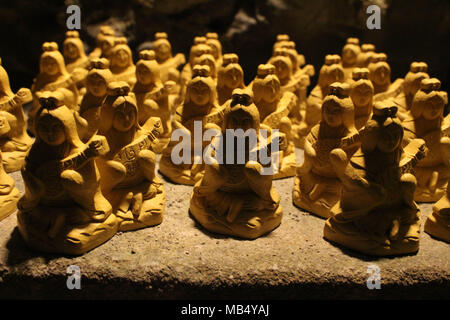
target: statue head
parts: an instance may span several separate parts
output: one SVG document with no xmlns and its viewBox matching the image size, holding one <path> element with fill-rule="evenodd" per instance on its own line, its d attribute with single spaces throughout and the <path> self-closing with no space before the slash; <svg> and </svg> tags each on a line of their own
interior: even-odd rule
<svg viewBox="0 0 450 320">
<path fill-rule="evenodd" d="M 354 68 L 352 74 L 352 79 L 350 91 L 350 96 L 355 108 L 362 106 L 365 106 L 372 103 L 374 92 L 374 88 L 372 83 L 369 79 L 369 70 L 366 68 Z"/>
<path fill-rule="evenodd" d="M 405 94 L 410 96 L 414 96 L 415 94 L 420 88 L 421 81 L 424 79 L 428 79 L 429 77 L 428 72 L 427 74 L 428 69 L 428 65 L 424 62 L 412 62 L 410 66 L 410 70 L 406 75 L 403 84 L 403 90 Z"/>
<path fill-rule="evenodd" d="M 213 79 L 211 78 L 210 73 L 211 72 L 209 66 L 205 65 L 196 65 L 193 70 L 193 75 L 187 86 L 187 89 L 185 101 L 185 105 L 192 103 L 198 106 L 209 106 L 213 104 L 216 100 L 216 92 L 215 83 Z"/>
<path fill-rule="evenodd" d="M 219 40 L 218 34 L 214 32 L 210 32 L 206 34 L 206 42 L 209 47 L 210 47 L 212 56 L 213 56 L 216 61 L 220 59 L 222 56 L 222 46 Z"/>
<path fill-rule="evenodd" d="M 367 67 L 373 54 L 375 53 L 375 46 L 372 44 L 362 44 L 361 47 L 361 52 L 358 54 L 357 59 L 356 66 L 363 68 Z"/>
<path fill-rule="evenodd" d="M 96 59 L 92 60 L 90 66 L 90 70 L 86 78 L 86 87 L 89 93 L 96 97 L 104 97 L 107 93 L 108 83 L 112 80 L 113 76 L 109 68 L 109 61 L 105 58 Z"/>
<path fill-rule="evenodd" d="M 156 60 L 156 56 L 155 51 L 151 50 L 143 50 L 139 53 L 140 59 L 136 65 L 136 77 L 139 84 L 147 85 L 153 83 L 160 83 L 160 73 L 159 66 Z"/>
<path fill-rule="evenodd" d="M 114 46 L 111 51 L 110 61 L 111 63 L 111 67 L 112 69 L 116 67 L 121 68 L 126 68 L 133 65 L 132 54 L 131 50 L 127 44 L 127 39 L 124 37 L 119 37 L 121 38 L 116 38 Z"/>
<path fill-rule="evenodd" d="M 276 70 L 276 74 L 279 80 L 286 79 L 290 79 L 292 75 L 293 68 L 292 67 L 292 62 L 288 51 L 286 48 L 280 47 L 275 50 L 274 54 L 270 60 L 269 59 L 269 63 L 275 66 Z"/>
<path fill-rule="evenodd" d="M 327 125 L 334 128 L 342 126 L 346 127 L 348 131 L 355 131 L 354 122 L 354 107 L 352 102 L 349 96 L 350 90 L 350 86 L 346 83 L 342 83 L 336 82 L 330 85 L 330 92 L 325 98 L 322 105 L 322 121 Z"/>
<path fill-rule="evenodd" d="M 210 69 L 210 76 L 215 79 L 217 77 L 216 62 L 216 61 L 213 55 L 207 53 L 202 55 L 195 58 L 193 62 L 194 66 L 198 65 L 203 66 L 208 66 Z"/>
<path fill-rule="evenodd" d="M 382 53 L 373 53 L 370 59 L 370 62 L 368 66 L 369 72 L 369 78 L 374 85 L 383 85 L 390 84 L 391 69 L 387 62 L 387 58 L 386 54 Z"/>
<path fill-rule="evenodd" d="M 49 76 L 69 75 L 65 66 L 64 59 L 61 53 L 59 52 L 57 43 L 53 42 L 45 42 L 42 46 L 43 52 L 40 59 L 40 73 Z"/>
<path fill-rule="evenodd" d="M 276 74 L 276 69 L 274 65 L 270 64 L 262 64 L 258 66 L 257 75 L 253 83 L 253 92 L 254 100 L 258 105 L 258 102 L 262 102 L 271 103 L 279 101 L 281 97 L 281 87 L 280 82 Z"/>
<path fill-rule="evenodd" d="M 361 49 L 359 45 L 359 39 L 357 38 L 348 38 L 345 46 L 343 47 L 342 52 L 342 59 L 343 65 L 344 67 L 348 67 L 355 66 L 357 62 L 357 58 L 361 51 Z"/>
<path fill-rule="evenodd" d="M 115 33 L 114 29 L 110 26 L 104 25 L 105 26 L 101 26 L 99 32 L 97 36 L 97 45 L 102 51 L 102 55 L 105 57 L 109 57 L 110 53 L 111 50 L 114 45 L 115 39 Z"/>
<path fill-rule="evenodd" d="M 172 50 L 170 42 L 168 41 L 168 37 L 167 33 L 163 32 L 158 32 L 156 33 L 155 34 L 155 40 L 153 43 L 153 48 L 155 53 L 155 57 L 159 64 L 160 63 L 161 63 L 172 57 Z"/>
<path fill-rule="evenodd" d="M 411 108 L 411 112 L 415 120 L 421 117 L 427 120 L 434 120 L 443 118 L 443 113 L 445 105 L 448 103 L 448 97 L 447 93 L 443 91 L 439 91 L 441 84 L 439 80 L 435 78 L 425 79 L 421 80 L 420 86 L 420 90 L 414 96 Z"/>
<path fill-rule="evenodd" d="M 78 31 L 67 31 L 66 34 L 66 38 L 63 45 L 63 55 L 67 62 L 68 61 L 73 61 L 80 58 L 85 57 L 84 45 L 79 36 L 79 35 Z"/>
<path fill-rule="evenodd" d="M 249 129 L 254 129 L 258 132 L 260 125 L 260 117 L 258 109 L 255 105 L 252 100 L 251 94 L 244 89 L 237 88 L 233 91 L 231 101 L 229 105 L 225 109 L 224 113 L 223 130 L 228 129 L 242 129 L 245 131 Z"/>
<path fill-rule="evenodd" d="M 210 54 L 211 52 L 211 47 L 207 44 L 207 40 L 206 37 L 195 37 L 194 39 L 194 43 L 190 50 L 189 61 L 190 65 L 194 67 L 194 59 L 204 54 Z"/>
<path fill-rule="evenodd" d="M 229 88 L 244 88 L 244 76 L 242 67 L 239 64 L 239 59 L 237 55 L 233 53 L 229 54 L 223 54 L 223 60 L 222 65 L 219 69 L 218 73 L 217 86 L 219 87 L 223 87 L 225 86 Z"/>
<path fill-rule="evenodd" d="M 328 94 L 328 90 L 330 85 L 335 82 L 344 82 L 344 72 L 343 68 L 341 64 L 341 59 L 339 55 L 326 55 L 324 64 L 321 68 L 319 74 L 318 83 L 320 87 L 321 87 L 325 94 Z"/>
</svg>

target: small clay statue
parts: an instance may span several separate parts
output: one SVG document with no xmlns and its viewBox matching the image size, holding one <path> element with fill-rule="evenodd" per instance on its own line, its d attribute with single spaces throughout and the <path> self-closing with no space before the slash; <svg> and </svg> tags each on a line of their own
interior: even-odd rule
<svg viewBox="0 0 450 320">
<path fill-rule="evenodd" d="M 366 68 L 353 68 L 352 79 L 350 83 L 351 90 L 350 91 L 350 97 L 353 103 L 355 112 L 355 126 L 358 131 L 363 128 L 372 115 L 374 90 L 372 82 L 369 79 L 369 70 Z"/>
<path fill-rule="evenodd" d="M 428 233 L 434 237 L 445 241 L 450 243 L 450 187 L 447 185 L 447 191 L 445 195 L 433 206 L 433 211 L 428 217 L 425 223 L 424 231 Z"/>
<path fill-rule="evenodd" d="M 107 141 L 102 136 L 91 140 L 89 144 L 83 144 L 78 136 L 74 115 L 67 106 L 63 105 L 64 96 L 60 91 L 43 93 L 40 98 L 41 106 L 37 112 L 35 124 L 36 139 L 26 159 L 26 163 L 22 170 L 22 175 L 25 185 L 25 194 L 18 202 L 18 228 L 28 246 L 41 251 L 74 255 L 82 254 L 100 245 L 112 237 L 117 231 L 117 223 L 110 204 L 104 197 L 101 191 L 99 182 L 100 178 L 94 159 L 108 151 Z"/>
<path fill-rule="evenodd" d="M 140 52 L 140 59 L 136 66 L 136 77 L 137 81 L 132 91 L 136 96 L 138 112 L 138 119 L 139 125 L 145 128 L 148 120 L 152 117 L 159 117 L 162 123 L 163 129 L 163 133 L 159 136 L 158 141 L 153 147 L 153 151 L 157 153 L 161 153 L 163 148 L 169 143 L 171 132 L 171 128 L 169 100 L 169 95 L 171 91 L 175 86 L 174 81 L 168 81 L 163 84 L 160 78 L 160 69 L 158 64 L 155 59 L 155 52 L 151 50 L 144 50 Z"/>
<path fill-rule="evenodd" d="M 357 38 L 348 38 L 345 46 L 343 47 L 342 52 L 342 64 L 344 71 L 344 79 L 347 80 L 352 78 L 352 72 L 353 68 L 357 67 L 357 60 L 358 56 L 361 52 L 361 49 L 359 45 L 359 39 Z"/>
<path fill-rule="evenodd" d="M 402 121 L 406 118 L 408 110 L 410 110 L 414 96 L 420 88 L 420 84 L 423 79 L 428 79 L 429 77 L 427 71 L 429 66 L 424 62 L 412 62 L 410 66 L 410 70 L 406 75 L 403 83 L 402 90 L 399 95 L 398 95 L 392 99 L 392 103 L 399 108 L 398 112 L 398 116 Z"/>
<path fill-rule="evenodd" d="M 410 172 L 425 153 L 425 142 L 420 139 L 414 139 L 406 147 L 402 148 L 403 129 L 399 120 L 395 116 L 397 107 L 387 107 L 379 102 L 374 105 L 373 115 L 365 127 L 360 133 L 361 147 L 350 159 L 342 149 L 334 149 L 330 155 L 330 161 L 343 185 L 340 201 L 332 209 L 332 216 L 326 221 L 324 229 L 324 237 L 328 240 L 369 255 L 385 256 L 406 254 L 417 252 L 419 248 L 420 222 L 420 214 L 419 209 L 413 199 L 414 192 L 416 185 L 416 179 Z"/>
<path fill-rule="evenodd" d="M 287 34 L 278 34 L 276 38 L 276 41 L 273 46 L 273 51 L 274 51 L 278 48 L 282 47 L 283 46 L 288 42 L 290 41 L 290 36 Z"/>
<path fill-rule="evenodd" d="M 322 67 L 319 73 L 318 83 L 312 90 L 306 101 L 306 107 L 305 114 L 300 125 L 296 133 L 297 147 L 303 148 L 304 140 L 313 126 L 319 123 L 321 119 L 321 107 L 323 103 L 323 99 L 328 95 L 330 85 L 335 82 L 344 82 L 344 71 L 341 63 L 341 59 L 339 55 L 327 55 L 325 58 L 325 63 Z"/>
<path fill-rule="evenodd" d="M 371 56 L 369 65 L 367 67 L 369 71 L 369 79 L 372 83 L 374 87 L 374 102 L 383 101 L 387 99 L 392 98 L 396 96 L 401 93 L 402 87 L 403 79 L 398 79 L 391 84 L 391 70 L 389 65 L 387 62 L 387 58 L 386 54 L 382 53 L 375 53 L 371 55 Z"/>
<path fill-rule="evenodd" d="M 136 82 L 135 71 L 135 66 L 133 62 L 131 50 L 127 44 L 127 39 L 124 37 L 116 38 L 114 46 L 111 50 L 110 59 L 110 69 L 113 75 L 113 81 L 124 81 L 128 83 L 131 88 Z"/>
<path fill-rule="evenodd" d="M 169 104 L 172 110 L 176 108 L 175 104 L 180 93 L 181 87 L 181 73 L 179 69 L 181 65 L 185 64 L 186 59 L 183 53 L 179 53 L 172 57 L 172 48 L 170 43 L 168 39 L 167 33 L 163 32 L 157 32 L 155 35 L 155 40 L 153 43 L 153 48 L 155 52 L 155 57 L 160 69 L 160 77 L 162 82 L 165 83 L 168 81 L 174 81 L 175 85 L 172 90 L 173 91 L 169 96 Z"/>
<path fill-rule="evenodd" d="M 20 170 L 24 163 L 26 155 L 31 147 L 32 141 L 26 131 L 25 115 L 22 106 L 32 100 L 32 95 L 29 89 L 21 88 L 15 94 L 11 89 L 8 74 L 1 64 L 0 59 L 0 152 L 2 152 L 2 160 L 4 171 L 9 172 Z"/>
<path fill-rule="evenodd" d="M 101 188 L 106 197 L 110 202 L 119 222 L 119 231 L 127 231 L 156 225 L 162 222 L 165 205 L 165 195 L 162 183 L 155 172 L 156 158 L 155 153 L 151 150 L 159 135 L 162 131 L 162 126 L 158 118 L 150 118 L 145 129 L 139 126 L 138 120 L 138 112 L 134 95 L 126 82 L 113 82 L 108 85 L 108 95 L 101 109 L 102 125 L 98 133 L 105 136 L 110 148 L 109 152 L 96 159 L 101 177 Z"/>
<path fill-rule="evenodd" d="M 97 45 L 94 49 L 89 55 L 89 59 L 93 59 L 104 58 L 109 59 L 112 47 L 114 46 L 115 38 L 115 31 L 111 26 L 105 25 L 100 27 L 99 32 L 97 36 Z"/>
<path fill-rule="evenodd" d="M 33 95 L 33 107 L 28 113 L 28 127 L 30 132 L 34 134 L 34 116 L 40 106 L 39 99 L 42 93 L 46 91 L 58 91 L 62 93 L 64 97 L 64 105 L 71 110 L 78 110 L 78 95 L 79 95 L 76 84 L 67 70 L 65 66 L 63 55 L 59 52 L 57 43 L 53 42 L 45 42 L 42 47 L 43 52 L 40 59 L 40 72 L 34 80 L 31 90 Z"/>
<path fill-rule="evenodd" d="M 195 66 L 199 65 L 202 66 L 208 66 L 210 70 L 210 75 L 212 79 L 216 82 L 217 82 L 217 73 L 218 69 L 216 65 L 216 61 L 214 57 L 211 53 L 205 53 L 200 56 L 196 57 L 193 64 Z"/>
<path fill-rule="evenodd" d="M 356 66 L 362 68 L 367 68 L 371 60 L 372 55 L 375 53 L 375 46 L 372 44 L 362 44 L 360 48 L 361 48 L 361 50 L 357 57 L 357 59 Z"/>
<path fill-rule="evenodd" d="M 82 100 L 80 108 L 79 114 L 86 122 L 81 121 L 77 122 L 79 135 L 83 142 L 87 142 L 98 131 L 100 124 L 100 112 L 102 104 L 107 94 L 107 88 L 113 77 L 111 72 L 109 69 L 109 61 L 105 58 L 91 60 L 91 68 L 86 78 L 86 85 L 87 91 Z"/>
<path fill-rule="evenodd" d="M 280 147 L 279 168 L 278 172 L 274 174 L 273 178 L 278 179 L 295 175 L 296 165 L 295 148 L 291 136 L 292 123 L 288 116 L 292 109 L 296 106 L 298 99 L 292 92 L 281 92 L 281 86 L 279 80 L 276 75 L 276 67 L 270 64 L 263 64 L 258 66 L 257 75 L 253 82 L 252 88 L 253 92 L 254 102 L 259 111 L 261 127 L 267 129 L 278 129 L 282 135 L 282 143 Z"/>
<path fill-rule="evenodd" d="M 84 49 L 84 45 L 82 41 L 79 37 L 78 31 L 66 31 L 66 38 L 63 45 L 63 54 L 67 70 L 76 84 L 79 92 L 79 100 L 84 95 L 86 91 L 85 86 L 85 82 L 90 62 L 89 58 L 86 55 Z"/>
<path fill-rule="evenodd" d="M 331 151 L 336 148 L 340 148 L 345 151 L 348 157 L 351 157 L 360 144 L 358 132 L 354 125 L 354 107 L 349 95 L 350 88 L 348 84 L 344 83 L 335 83 L 330 86 L 330 92 L 324 100 L 322 108 L 322 120 L 318 125 L 314 126 L 305 141 L 304 147 L 305 153 L 305 158 L 303 164 L 297 167 L 297 175 L 294 182 L 293 199 L 295 205 L 324 218 L 330 217 L 331 209 L 338 201 L 340 197 L 342 187 L 339 179 L 334 171 L 329 159 Z"/>
<path fill-rule="evenodd" d="M 407 117 L 402 123 L 405 129 L 404 144 L 408 143 L 413 139 L 417 138 L 425 140 L 427 149 L 426 157 L 419 162 L 414 170 L 414 174 L 417 179 L 417 187 L 414 197 L 415 201 L 422 202 L 433 202 L 437 201 L 445 194 L 448 181 L 450 177 L 450 167 L 449 158 L 450 138 L 445 136 L 442 131 L 443 111 L 448 102 L 447 92 L 439 91 L 441 83 L 437 78 L 431 79 L 423 79 L 419 90 L 414 97 L 410 111 Z"/>
<path fill-rule="evenodd" d="M 195 66 L 192 80 L 188 84 L 184 104 L 178 108 L 172 122 L 172 129 L 184 134 L 181 141 L 175 140 L 171 140 L 166 148 L 163 150 L 159 165 L 159 171 L 166 177 L 176 183 L 188 185 L 193 185 L 202 178 L 204 167 L 203 159 L 195 160 L 195 149 L 203 151 L 207 144 L 200 136 L 198 141 L 193 135 L 196 124 L 199 124 L 202 131 L 209 129 L 217 129 L 219 132 L 223 116 L 222 108 L 217 104 L 216 92 L 214 80 L 210 76 L 210 70 L 208 66 Z M 180 163 L 174 163 L 173 158 L 181 157 L 178 153 L 176 147 L 179 145 L 190 145 L 189 151 L 183 149 L 183 156 Z M 186 162 L 184 152 L 189 152 Z"/>
<path fill-rule="evenodd" d="M 2 152 L 0 152 L 0 221 L 7 217 L 16 210 L 18 201 L 20 197 L 20 194 L 18 190 L 15 186 L 15 182 L 5 171 L 1 162 L 2 158 Z"/>
<path fill-rule="evenodd" d="M 241 89 L 245 87 L 244 80 L 244 75 L 242 67 L 238 63 L 239 59 L 237 55 L 233 53 L 223 54 L 223 62 L 222 66 L 218 70 L 217 87 L 218 101 L 219 105 L 223 105 L 227 100 L 231 99 L 232 93 L 234 89 L 241 88 Z"/>
<path fill-rule="evenodd" d="M 243 163 L 225 164 L 219 163 L 215 157 L 214 147 L 216 141 L 215 137 L 209 146 L 213 151 L 209 154 L 213 155 L 206 166 L 203 178 L 195 184 L 190 204 L 190 211 L 194 218 L 206 229 L 213 232 L 249 239 L 255 239 L 273 230 L 281 223 L 282 215 L 282 209 L 279 196 L 272 186 L 272 176 L 263 172 L 263 166 L 258 157 L 251 159 L 250 153 L 267 147 L 267 140 L 261 137 L 259 130 L 260 117 L 257 107 L 252 103 L 250 95 L 237 88 L 233 93 L 232 99 L 227 105 L 224 112 L 224 119 L 222 129 L 222 138 L 227 139 L 226 130 L 253 129 L 257 138 L 254 144 L 246 144 L 245 150 L 237 149 L 234 144 L 234 152 L 244 153 Z M 223 154 L 230 153 L 226 149 L 227 144 L 224 140 L 225 149 Z"/>
</svg>

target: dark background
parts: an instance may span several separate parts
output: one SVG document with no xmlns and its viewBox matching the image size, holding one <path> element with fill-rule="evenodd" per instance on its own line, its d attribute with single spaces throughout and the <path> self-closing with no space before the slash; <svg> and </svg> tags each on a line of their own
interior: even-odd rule
<svg viewBox="0 0 450 320">
<path fill-rule="evenodd" d="M 81 35 L 89 50 L 95 45 L 95 37 L 100 24 L 111 24 L 120 33 L 128 37 L 131 48 L 136 52 L 142 43 L 153 40 L 154 32 L 163 31 L 168 33 L 174 53 L 183 52 L 187 56 L 194 37 L 210 31 L 219 33 L 224 52 L 234 52 L 239 55 L 247 83 L 254 77 L 258 64 L 266 62 L 271 54 L 273 43 L 278 33 L 288 33 L 296 43 L 298 50 L 305 55 L 307 63 L 313 64 L 318 72 L 327 53 L 340 53 L 347 37 L 359 37 L 362 43 L 375 43 L 377 51 L 387 53 L 392 70 L 392 80 L 405 75 L 412 61 L 422 60 L 428 63 L 430 75 L 441 79 L 443 90 L 448 91 L 450 26 L 450 0 L 261 0 L 83 0 L 73 1 L 0 0 L 0 55 L 3 65 L 9 73 L 12 86 L 16 91 L 21 86 L 29 87 L 38 72 L 38 63 L 41 52 L 41 44 L 45 41 L 56 41 L 61 45 L 65 35 L 67 14 L 66 9 L 69 4 L 78 4 L 81 8 Z M 382 9 L 381 30 L 369 30 L 366 26 L 366 6 L 377 3 Z M 314 85 L 317 77 L 312 80 Z"/>
</svg>

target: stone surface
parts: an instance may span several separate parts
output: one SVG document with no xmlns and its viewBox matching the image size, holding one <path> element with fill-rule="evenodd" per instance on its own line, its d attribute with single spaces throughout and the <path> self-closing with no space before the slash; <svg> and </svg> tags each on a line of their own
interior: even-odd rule
<svg viewBox="0 0 450 320">
<path fill-rule="evenodd" d="M 201 228 L 188 214 L 189 198 L 193 187 L 164 183 L 167 199 L 165 219 L 161 225 L 137 231 L 118 234 L 105 244 L 80 257 L 61 257 L 33 252 L 26 248 L 16 227 L 16 213 L 0 223 L 0 298 L 114 298 L 131 299 L 140 298 L 163 299 L 258 299 L 341 298 L 345 299 L 376 298 L 413 298 L 450 298 L 450 245 L 432 238 L 427 233 L 422 233 L 420 251 L 415 255 L 392 258 L 371 258 L 335 246 L 322 239 L 324 220 L 301 211 L 292 205 L 292 193 L 293 178 L 274 181 L 274 186 L 280 195 L 284 213 L 281 225 L 268 235 L 252 241 L 238 239 L 212 234 Z M 67 269 L 68 265 L 77 265 L 82 269 L 81 290 L 70 290 L 66 289 Z M 370 290 L 366 288 L 367 267 L 375 263 L 381 270 L 381 290 Z M 431 205 L 421 205 L 423 220 L 431 211 Z M 20 173 L 16 171 L 13 175 L 18 183 L 19 190 L 23 192 Z M 297 149 L 297 158 L 301 163 L 302 152 Z"/>
</svg>

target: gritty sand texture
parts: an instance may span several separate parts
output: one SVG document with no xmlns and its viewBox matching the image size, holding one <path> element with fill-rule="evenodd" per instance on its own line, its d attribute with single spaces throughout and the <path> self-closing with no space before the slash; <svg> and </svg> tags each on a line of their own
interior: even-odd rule
<svg viewBox="0 0 450 320">
<path fill-rule="evenodd" d="M 280 195 L 284 213 L 281 225 L 270 234 L 252 241 L 244 240 L 209 233 L 199 226 L 188 213 L 189 201 L 192 187 L 164 183 L 167 199 L 165 216 L 162 225 L 133 232 L 120 233 L 103 245 L 82 256 L 73 258 L 42 254 L 28 250 L 17 229 L 15 213 L 0 223 L 0 298 L 94 298 L 107 299 L 111 298 L 130 299 L 285 299 L 338 298 L 342 299 L 427 298 L 450 298 L 450 245 L 432 238 L 427 233 L 422 233 L 420 251 L 415 255 L 392 258 L 371 258 L 333 245 L 322 238 L 324 220 L 301 211 L 292 204 L 293 177 L 273 182 Z M 369 290 L 366 285 L 367 267 L 375 263 L 381 270 L 381 290 Z M 68 290 L 66 286 L 68 265 L 78 265 L 81 269 L 81 290 Z M 431 212 L 431 204 L 420 204 L 423 220 Z M 19 190 L 24 193 L 20 173 L 16 172 L 14 176 Z M 297 150 L 298 162 L 302 162 L 302 152 Z"/>
</svg>

